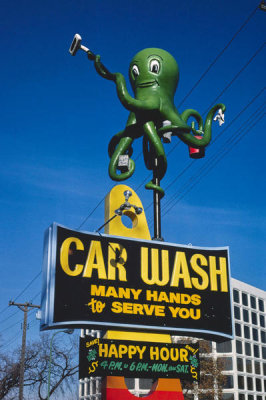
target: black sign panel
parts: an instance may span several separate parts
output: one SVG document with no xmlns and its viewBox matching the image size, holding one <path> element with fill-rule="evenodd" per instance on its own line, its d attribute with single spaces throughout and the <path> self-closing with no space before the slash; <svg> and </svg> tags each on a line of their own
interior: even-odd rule
<svg viewBox="0 0 266 400">
<path fill-rule="evenodd" d="M 199 348 L 198 344 L 170 344 L 139 342 L 135 342 L 122 340 L 114 340 L 94 338 L 90 336 L 85 336 L 85 338 L 80 338 L 79 369 L 79 379 L 82 379 L 93 376 L 118 376 L 131 377 L 154 378 L 176 378 L 191 381 L 199 381 Z"/>
<path fill-rule="evenodd" d="M 80 327 L 89 326 L 101 329 L 135 329 L 159 331 L 166 333 L 204 337 L 220 340 L 232 339 L 230 280 L 228 253 L 228 248 L 201 248 L 177 245 L 162 242 L 138 240 L 73 231 L 54 224 L 48 231 L 45 250 L 45 263 L 41 329 L 69 327 Z"/>
</svg>

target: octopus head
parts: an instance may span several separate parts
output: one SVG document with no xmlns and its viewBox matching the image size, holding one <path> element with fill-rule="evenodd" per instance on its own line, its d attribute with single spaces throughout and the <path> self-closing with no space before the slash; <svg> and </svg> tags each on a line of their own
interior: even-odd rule
<svg viewBox="0 0 266 400">
<path fill-rule="evenodd" d="M 156 48 L 147 48 L 137 53 L 130 63 L 129 74 L 130 81 L 134 92 L 135 93 L 137 89 L 144 88 L 151 88 L 154 90 L 159 87 L 167 96 L 173 97 L 179 80 L 179 71 L 177 63 L 171 54 L 164 50 Z"/>
</svg>

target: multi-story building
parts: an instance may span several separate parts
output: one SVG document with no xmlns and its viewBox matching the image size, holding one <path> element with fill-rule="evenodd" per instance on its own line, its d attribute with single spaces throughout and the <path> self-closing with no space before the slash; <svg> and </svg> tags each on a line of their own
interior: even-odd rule
<svg viewBox="0 0 266 400">
<path fill-rule="evenodd" d="M 235 340 L 218 343 L 212 342 L 210 345 L 211 352 L 214 358 L 219 358 L 223 359 L 224 369 L 223 373 L 226 377 L 226 382 L 223 391 L 223 400 L 266 400 L 266 327 L 265 322 L 266 318 L 266 292 L 238 280 L 232 279 L 231 284 L 233 291 L 233 304 L 235 331 Z M 93 378 L 80 381 L 80 400 L 100 400 L 100 378 Z M 126 379 L 127 385 L 131 393 L 139 397 L 145 397 L 149 393 L 152 381 L 147 379 L 131 379 Z M 200 394 L 187 393 L 184 400 L 204 400 L 204 393 Z"/>
</svg>

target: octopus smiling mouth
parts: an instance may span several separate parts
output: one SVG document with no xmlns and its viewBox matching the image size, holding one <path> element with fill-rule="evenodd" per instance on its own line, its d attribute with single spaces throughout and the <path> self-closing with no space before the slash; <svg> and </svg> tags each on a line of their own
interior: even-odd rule
<svg viewBox="0 0 266 400">
<path fill-rule="evenodd" d="M 155 84 L 159 86 L 158 82 L 156 81 L 158 80 L 152 80 L 154 81 L 149 81 L 138 84 L 137 86 L 141 88 L 144 87 L 149 87 L 155 85 Z"/>
</svg>

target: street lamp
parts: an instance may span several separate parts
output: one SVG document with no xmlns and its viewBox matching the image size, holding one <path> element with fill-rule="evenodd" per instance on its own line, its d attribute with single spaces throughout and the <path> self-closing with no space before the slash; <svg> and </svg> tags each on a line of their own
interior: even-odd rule
<svg viewBox="0 0 266 400">
<path fill-rule="evenodd" d="M 50 342 L 50 352 L 49 361 L 48 378 L 48 393 L 47 400 L 51 399 L 50 398 L 50 382 L 51 370 L 52 352 L 52 346 L 54 337 L 59 333 L 64 333 L 71 334 L 75 331 L 72 329 L 66 329 L 68 330 L 56 331 L 52 336 Z"/>
</svg>

